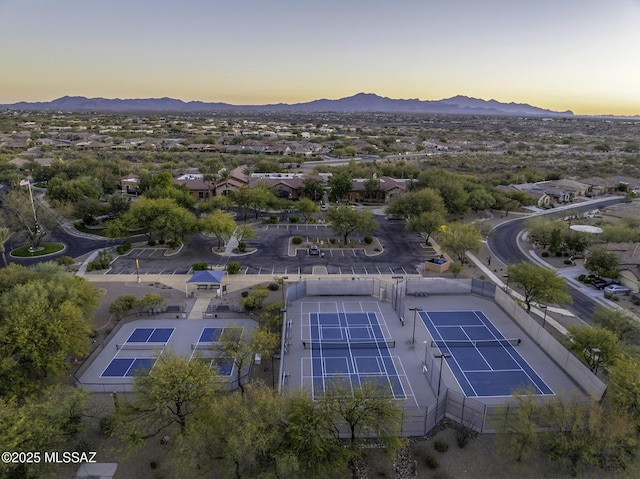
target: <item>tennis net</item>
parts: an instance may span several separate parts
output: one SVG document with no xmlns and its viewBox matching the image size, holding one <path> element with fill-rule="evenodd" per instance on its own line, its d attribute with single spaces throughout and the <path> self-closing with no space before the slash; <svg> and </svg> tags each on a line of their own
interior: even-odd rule
<svg viewBox="0 0 640 479">
<path fill-rule="evenodd" d="M 128 342 L 121 344 L 116 344 L 116 349 L 121 350 L 152 350 L 156 349 L 161 350 L 165 348 L 166 344 L 165 342 Z"/>
<path fill-rule="evenodd" d="M 436 347 L 440 349 L 445 348 L 470 347 L 494 347 L 517 346 L 521 344 L 521 339 L 496 339 L 492 340 L 433 340 L 431 343 L 431 347 Z"/>
<path fill-rule="evenodd" d="M 382 340 L 380 341 L 362 341 L 348 342 L 344 341 L 340 342 L 314 341 L 303 341 L 303 345 L 304 349 L 364 349 L 387 348 L 395 348 L 395 340 Z"/>
</svg>

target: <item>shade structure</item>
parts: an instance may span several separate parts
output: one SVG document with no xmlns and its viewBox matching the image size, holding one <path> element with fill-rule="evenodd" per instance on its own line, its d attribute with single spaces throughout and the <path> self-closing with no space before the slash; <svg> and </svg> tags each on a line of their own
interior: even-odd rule
<svg viewBox="0 0 640 479">
<path fill-rule="evenodd" d="M 188 295 L 188 288 L 189 284 L 196 284 L 199 289 L 212 289 L 217 290 L 218 294 L 220 293 L 220 286 L 227 271 L 215 270 L 203 270 L 201 271 L 195 271 L 190 279 L 185 283 L 185 294 Z"/>
</svg>

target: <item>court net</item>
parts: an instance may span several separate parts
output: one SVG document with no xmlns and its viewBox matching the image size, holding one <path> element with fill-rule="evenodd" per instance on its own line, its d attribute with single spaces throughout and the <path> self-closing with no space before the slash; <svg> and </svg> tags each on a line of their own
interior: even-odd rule
<svg viewBox="0 0 640 479">
<path fill-rule="evenodd" d="M 129 342 L 121 344 L 116 344 L 116 349 L 121 350 L 161 350 L 165 348 L 166 344 L 165 342 Z"/>
<path fill-rule="evenodd" d="M 483 347 L 494 347 L 517 346 L 521 344 L 521 339 L 494 339 L 492 340 L 433 340 L 431 343 L 431 347 L 436 347 L 440 349 L 445 348 L 470 347 L 474 347 L 478 348 Z"/>
<path fill-rule="evenodd" d="M 387 348 L 395 348 L 395 340 L 383 340 L 381 341 L 356 341 L 348 342 L 344 341 L 340 342 L 314 341 L 303 341 L 303 345 L 304 349 L 364 349 Z"/>
</svg>

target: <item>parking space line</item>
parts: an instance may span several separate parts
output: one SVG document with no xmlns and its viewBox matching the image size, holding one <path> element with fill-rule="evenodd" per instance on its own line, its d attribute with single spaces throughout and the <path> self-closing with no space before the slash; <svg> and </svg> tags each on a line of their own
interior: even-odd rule
<svg viewBox="0 0 640 479">
<path fill-rule="evenodd" d="M 406 270 L 405 271 L 404 267 L 401 267 L 402 270 L 405 275 L 408 274 Z"/>
</svg>

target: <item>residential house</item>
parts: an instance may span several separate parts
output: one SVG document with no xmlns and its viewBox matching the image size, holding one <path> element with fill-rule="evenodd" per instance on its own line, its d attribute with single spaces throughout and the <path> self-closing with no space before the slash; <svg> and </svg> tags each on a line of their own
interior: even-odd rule
<svg viewBox="0 0 640 479">
<path fill-rule="evenodd" d="M 620 275 L 619 277 L 621 284 L 636 292 L 640 292 L 640 243 L 610 243 L 605 246 L 609 251 L 614 252 L 618 258 Z"/>
<path fill-rule="evenodd" d="M 139 176 L 132 174 L 128 175 L 120 178 L 120 190 L 128 192 L 136 192 L 140 182 Z"/>
<path fill-rule="evenodd" d="M 589 177 L 591 178 L 581 179 L 580 183 L 586 184 L 588 188 L 584 196 L 595 197 L 614 194 L 618 185 L 618 184 L 606 179 L 599 177 Z"/>
</svg>

